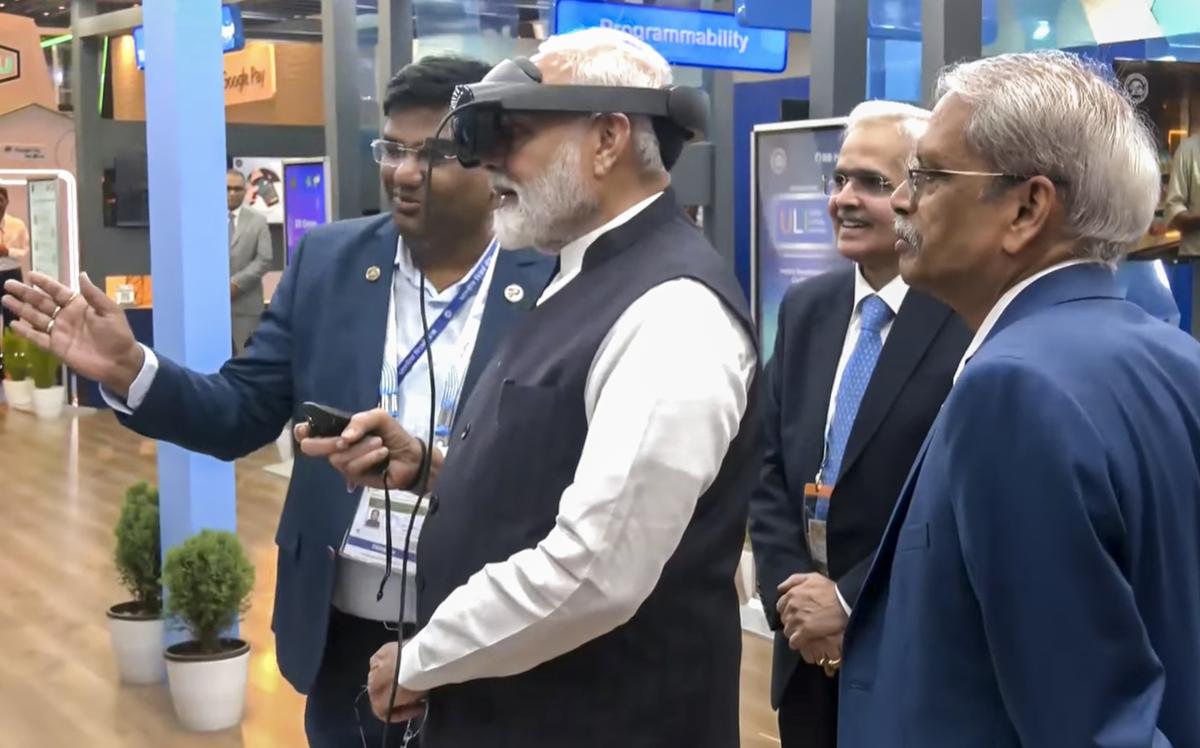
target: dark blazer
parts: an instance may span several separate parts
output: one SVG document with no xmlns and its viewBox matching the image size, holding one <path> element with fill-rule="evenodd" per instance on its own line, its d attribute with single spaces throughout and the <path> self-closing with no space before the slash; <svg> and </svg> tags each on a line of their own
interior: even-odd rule
<svg viewBox="0 0 1200 748">
<path fill-rule="evenodd" d="M 827 273 L 793 286 L 782 301 L 774 355 L 766 367 L 761 392 L 767 401 L 764 408 L 765 458 L 758 485 L 751 498 L 750 529 L 760 594 L 770 626 L 778 632 L 783 628 L 776 611 L 777 586 L 791 574 L 817 571 L 808 552 L 804 528 L 803 488 L 815 479 L 823 457 L 827 416 L 838 361 L 843 348 L 853 306 L 854 268 Z M 947 306 L 911 288 L 889 333 L 850 434 L 839 478 L 832 495 L 828 520 L 829 571 L 846 601 L 853 606 L 865 573 L 910 466 L 951 385 L 953 374 L 972 335 L 962 322 Z M 804 677 L 826 679 L 822 669 L 805 665 L 779 633 L 775 636 L 771 702 L 775 708 L 799 665 Z"/>
<path fill-rule="evenodd" d="M 917 747 L 1200 746 L 1200 345 L 1121 298 L 1110 269 L 1085 264 L 1043 276 L 1014 299 L 955 384 L 902 492 L 846 632 L 839 707 L 839 744 L 842 748 Z"/>
<path fill-rule="evenodd" d="M 304 401 L 315 401 L 355 413 L 376 407 L 398 234 L 388 215 L 339 222 L 315 229 L 304 238 L 244 356 L 228 361 L 217 374 L 201 375 L 160 356 L 160 368 L 144 402 L 131 417 L 119 416 L 123 423 L 141 434 L 226 460 L 241 457 L 275 440 Z M 273 625 L 280 671 L 299 692 L 306 693 L 316 677 L 322 656 L 335 577 L 336 552 L 357 508 L 347 497 L 344 482 L 325 460 L 311 459 L 297 453 L 276 539 L 279 549 Z M 508 328 L 535 303 L 553 272 L 554 259 L 530 250 L 499 252 L 473 356 L 464 381 L 462 398 L 466 397 Z M 514 283 L 525 291 L 519 303 L 508 302 L 503 292 Z M 372 265 L 381 271 L 374 283 L 364 276 Z"/>
</svg>

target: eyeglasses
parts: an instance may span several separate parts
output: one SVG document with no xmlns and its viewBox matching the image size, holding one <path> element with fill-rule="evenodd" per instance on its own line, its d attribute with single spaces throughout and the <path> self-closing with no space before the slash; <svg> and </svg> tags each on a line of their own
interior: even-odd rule
<svg viewBox="0 0 1200 748">
<path fill-rule="evenodd" d="M 418 147 L 410 147 L 394 141 L 376 139 L 371 144 L 372 157 L 377 164 L 394 168 L 400 166 L 408 157 L 414 157 L 419 165 L 426 166 L 430 165 L 437 166 L 449 163 L 457 158 L 457 151 L 453 142 L 445 140 L 430 140 Z"/>
<path fill-rule="evenodd" d="M 1003 173 L 925 168 L 914 168 L 907 169 L 907 182 L 914 196 L 918 195 L 931 182 L 940 177 L 961 176 L 974 176 L 1010 180 L 1016 183 L 1026 181 L 1038 175 L 1019 175 Z M 1061 186 L 1066 184 L 1065 180 L 1049 176 L 1050 181 Z"/>
<path fill-rule="evenodd" d="M 841 193 L 849 184 L 854 183 L 857 190 L 866 195 L 875 196 L 889 195 L 896 189 L 891 181 L 882 175 L 869 173 L 851 174 L 836 171 L 831 177 L 827 176 L 822 176 L 822 188 L 825 196 L 833 196 Z"/>
</svg>

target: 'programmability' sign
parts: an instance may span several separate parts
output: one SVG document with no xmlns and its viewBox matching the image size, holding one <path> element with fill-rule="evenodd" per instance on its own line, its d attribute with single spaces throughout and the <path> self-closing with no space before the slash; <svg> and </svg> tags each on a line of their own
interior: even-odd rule
<svg viewBox="0 0 1200 748">
<path fill-rule="evenodd" d="M 612 4 L 582 0 L 559 0 L 556 4 L 556 34 L 591 27 L 616 28 L 642 39 L 662 54 L 670 63 L 679 65 L 775 72 L 781 72 L 786 67 L 787 31 L 741 27 L 733 14 Z"/>
</svg>

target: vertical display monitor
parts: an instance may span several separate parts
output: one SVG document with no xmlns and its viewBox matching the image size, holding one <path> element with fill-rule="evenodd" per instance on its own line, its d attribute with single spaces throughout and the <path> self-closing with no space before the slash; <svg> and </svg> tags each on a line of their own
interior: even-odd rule
<svg viewBox="0 0 1200 748">
<path fill-rule="evenodd" d="M 301 240 L 309 230 L 328 221 L 329 189 L 325 163 L 322 159 L 313 161 L 285 162 L 282 167 L 282 178 L 284 194 L 284 231 L 286 264 L 290 265 Z"/>
<path fill-rule="evenodd" d="M 773 354 L 779 306 L 788 288 L 796 282 L 848 264 L 836 250 L 833 224 L 828 214 L 825 184 L 832 178 L 840 148 L 845 120 L 840 118 L 762 125 L 753 128 L 751 149 L 752 173 L 751 295 L 761 349 L 765 358 Z"/>
</svg>

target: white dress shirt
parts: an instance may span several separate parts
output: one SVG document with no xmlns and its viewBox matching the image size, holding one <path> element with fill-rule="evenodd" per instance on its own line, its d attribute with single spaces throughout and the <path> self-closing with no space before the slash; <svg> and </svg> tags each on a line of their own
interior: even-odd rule
<svg viewBox="0 0 1200 748">
<path fill-rule="evenodd" d="M 978 351 L 1004 312 L 1020 293 L 1038 280 L 1054 272 L 1070 267 L 1094 262 L 1086 259 L 1075 259 L 1062 262 L 1045 269 L 1017 283 L 1003 294 L 989 312 L 967 347 L 954 375 L 954 381 L 956 382 L 970 358 Z"/>
<path fill-rule="evenodd" d="M 399 684 L 415 692 L 475 679 L 516 675 L 568 652 L 628 621 L 652 592 L 691 519 L 699 496 L 710 486 L 740 425 L 757 359 L 753 340 L 710 288 L 686 278 L 652 287 L 624 311 L 598 348 L 585 387 L 585 409 L 589 428 L 572 484 L 563 491 L 555 526 L 536 547 L 518 552 L 505 561 L 484 566 L 444 600 L 423 629 L 402 649 Z M 538 302 L 552 297 L 579 274 L 586 251 L 597 237 L 629 220 L 657 198 L 657 194 L 562 249 L 559 273 Z"/>
<path fill-rule="evenodd" d="M 834 415 L 837 394 L 844 372 L 861 333 L 862 317 L 862 302 L 871 295 L 878 295 L 892 312 L 892 317 L 883 324 L 880 330 L 881 344 L 885 344 L 895 319 L 906 297 L 909 288 L 899 275 L 877 292 L 866 279 L 860 266 L 856 266 L 854 286 L 854 298 L 852 312 L 842 350 L 837 366 L 828 408 L 824 434 L 828 434 Z M 851 608 L 840 591 L 835 587 L 837 597 L 847 615 L 851 614 Z"/>
<path fill-rule="evenodd" d="M 432 343 L 436 389 L 435 405 L 440 408 L 446 390 L 458 391 L 473 353 L 496 263 L 495 251 L 477 292 Z M 332 604 L 342 612 L 369 620 L 395 621 L 399 606 L 400 589 L 399 564 L 394 567 L 395 573 L 384 589 L 383 599 L 376 599 L 384 568 L 339 555 Z M 407 354 L 423 336 L 420 308 L 421 275 L 401 241 L 397 245 L 391 307 L 399 357 Z M 422 355 L 399 386 L 398 421 L 405 430 L 430 444 L 429 421 L 431 400 L 427 359 Z M 486 251 L 463 278 L 439 292 L 427 280 L 425 284 L 426 317 L 430 325 L 444 312 L 461 288 L 485 259 Z M 408 623 L 416 621 L 416 569 L 409 565 L 404 617 Z M 364 500 L 360 491 L 358 502 Z M 341 496 L 330 500 L 345 500 Z"/>
</svg>

